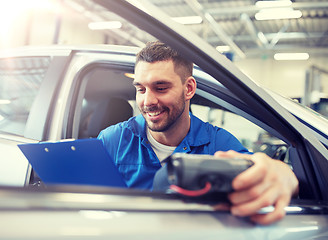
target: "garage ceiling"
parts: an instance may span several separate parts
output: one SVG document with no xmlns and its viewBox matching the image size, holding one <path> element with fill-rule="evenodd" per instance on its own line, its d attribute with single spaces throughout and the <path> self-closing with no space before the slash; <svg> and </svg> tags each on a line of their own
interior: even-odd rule
<svg viewBox="0 0 328 240">
<path fill-rule="evenodd" d="M 280 52 L 307 52 L 313 57 L 328 57 L 328 1 L 312 0 L 295 0 L 287 7 L 283 7 L 280 11 L 288 8 L 301 12 L 301 18 L 288 19 L 256 20 L 257 13 L 265 8 L 256 5 L 256 1 L 252 0 L 238 0 L 236 1 L 218 0 L 129 0 L 136 4 L 140 3 L 147 8 L 147 5 L 152 4 L 164 11 L 169 17 L 175 17 L 200 16 L 202 21 L 196 24 L 185 25 L 213 46 L 229 46 L 230 50 L 236 57 L 243 58 L 256 58 L 271 55 Z M 94 4 L 91 0 L 66 0 L 65 3 L 70 7 L 82 13 L 92 21 L 108 21 L 119 20 L 124 22 L 122 28 L 113 30 L 104 30 L 112 40 L 114 32 L 115 43 L 142 46 L 146 42 L 153 39 L 152 37 L 130 24 L 125 22 L 119 17 Z M 265 10 L 272 10 L 272 7 Z"/>
</svg>

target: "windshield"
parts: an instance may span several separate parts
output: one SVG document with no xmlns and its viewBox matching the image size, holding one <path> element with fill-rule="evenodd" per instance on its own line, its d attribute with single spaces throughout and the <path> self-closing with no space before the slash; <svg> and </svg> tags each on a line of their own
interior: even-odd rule
<svg viewBox="0 0 328 240">
<path fill-rule="evenodd" d="M 301 104 L 297 101 L 289 98 L 284 97 L 270 90 L 266 89 L 265 89 L 273 98 L 291 113 L 304 123 L 308 123 L 306 125 L 312 124 L 311 125 L 312 130 L 313 129 L 317 129 L 317 132 L 320 132 L 326 135 L 328 135 L 328 131 L 327 126 L 328 122 L 328 118 L 310 108 L 305 106 Z"/>
</svg>

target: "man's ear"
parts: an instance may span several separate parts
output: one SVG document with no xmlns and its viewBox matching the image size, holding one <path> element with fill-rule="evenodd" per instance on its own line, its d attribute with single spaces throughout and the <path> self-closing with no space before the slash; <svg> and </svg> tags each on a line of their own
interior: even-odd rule
<svg viewBox="0 0 328 240">
<path fill-rule="evenodd" d="M 187 78 L 185 82 L 186 90 L 186 95 L 185 93 L 186 99 L 186 100 L 190 100 L 195 94 L 197 86 L 196 80 L 191 76 Z"/>
</svg>

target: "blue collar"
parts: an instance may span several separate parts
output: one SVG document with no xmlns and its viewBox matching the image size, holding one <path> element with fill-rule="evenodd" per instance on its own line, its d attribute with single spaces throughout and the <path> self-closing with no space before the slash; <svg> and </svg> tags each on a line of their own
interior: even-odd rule
<svg viewBox="0 0 328 240">
<path fill-rule="evenodd" d="M 191 124 L 190 129 L 187 135 L 183 141 L 187 141 L 188 145 L 193 146 L 199 146 L 207 144 L 210 142 L 210 135 L 207 128 L 209 124 L 210 123 L 205 123 L 201 120 L 192 114 L 190 113 L 191 120 Z"/>
</svg>

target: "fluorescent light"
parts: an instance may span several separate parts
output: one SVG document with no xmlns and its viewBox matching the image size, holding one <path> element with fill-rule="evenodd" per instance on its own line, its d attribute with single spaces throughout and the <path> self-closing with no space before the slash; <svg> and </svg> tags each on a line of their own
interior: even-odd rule
<svg viewBox="0 0 328 240">
<path fill-rule="evenodd" d="M 222 45 L 224 46 L 218 46 L 217 45 L 216 50 L 222 53 L 223 52 L 227 52 L 231 50 L 231 47 L 226 45 Z"/>
<path fill-rule="evenodd" d="M 187 25 L 190 24 L 198 24 L 202 23 L 203 20 L 202 17 L 198 16 L 187 16 L 183 17 L 173 17 L 172 19 L 177 22 L 181 24 Z"/>
<path fill-rule="evenodd" d="M 284 7 L 291 6 L 292 2 L 289 0 L 279 0 L 275 1 L 258 1 L 254 4 L 258 7 L 261 8 L 280 7 Z"/>
<path fill-rule="evenodd" d="M 307 53 L 277 53 L 274 55 L 274 59 L 277 60 L 305 60 L 309 59 L 309 54 Z"/>
<path fill-rule="evenodd" d="M 255 19 L 258 20 L 264 20 L 283 19 L 287 19 L 298 18 L 302 17 L 302 12 L 299 10 L 295 10 L 288 8 L 276 8 L 272 9 L 263 9 L 259 11 L 259 12 L 255 14 Z"/>
<path fill-rule="evenodd" d="M 306 226 L 304 227 L 298 227 L 290 228 L 286 229 L 286 232 L 291 232 L 295 233 L 302 232 L 307 231 L 305 232 L 311 231 L 315 231 L 319 230 L 319 227 L 317 226 Z"/>
<path fill-rule="evenodd" d="M 92 22 L 88 24 L 89 29 L 94 30 L 100 30 L 113 29 L 117 29 L 122 27 L 122 23 L 118 21 L 106 21 L 104 22 Z"/>
<path fill-rule="evenodd" d="M 10 100 L 4 99 L 0 99 L 0 105 L 6 104 L 10 104 L 12 102 Z"/>
</svg>

